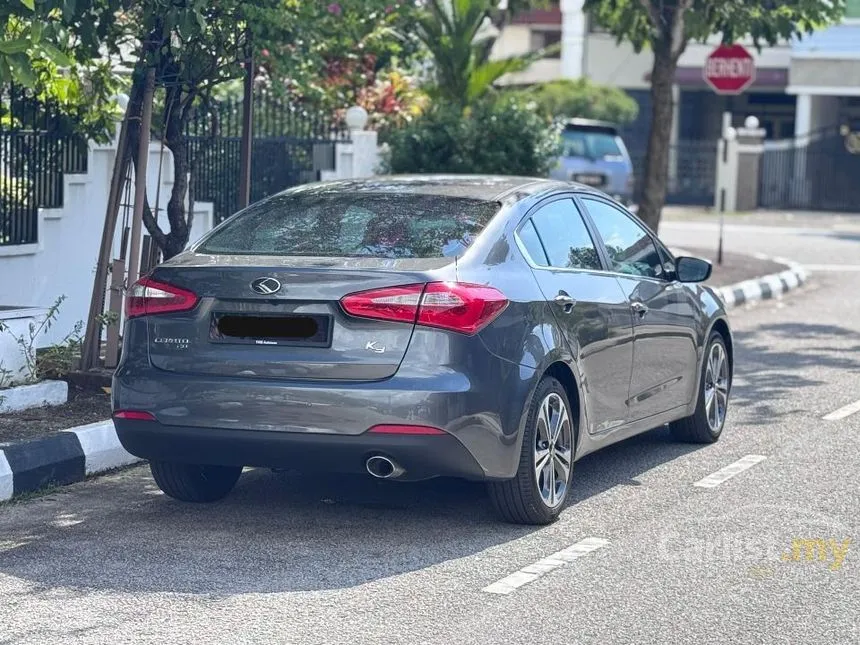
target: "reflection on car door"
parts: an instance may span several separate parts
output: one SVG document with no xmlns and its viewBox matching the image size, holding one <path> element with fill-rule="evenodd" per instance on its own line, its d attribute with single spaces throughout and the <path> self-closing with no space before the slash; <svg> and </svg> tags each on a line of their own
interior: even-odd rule
<svg viewBox="0 0 860 645">
<path fill-rule="evenodd" d="M 629 301 L 634 321 L 634 354 L 629 399 L 631 421 L 642 419 L 687 404 L 694 396 L 698 364 L 696 333 L 696 311 L 687 298 L 685 288 L 678 283 L 644 227 L 621 209 L 602 199 L 582 196 L 582 200 L 603 242 L 617 278 Z"/>
<path fill-rule="evenodd" d="M 532 265 L 541 290 L 546 298 L 576 360 L 586 410 L 587 432 L 600 432 L 625 424 L 628 416 L 627 401 L 633 354 L 632 343 L 632 317 L 626 296 L 615 278 L 610 274 L 590 272 L 603 270 L 597 249 L 573 199 L 568 197 L 541 204 L 519 228 L 517 235 L 520 244 Z"/>
</svg>

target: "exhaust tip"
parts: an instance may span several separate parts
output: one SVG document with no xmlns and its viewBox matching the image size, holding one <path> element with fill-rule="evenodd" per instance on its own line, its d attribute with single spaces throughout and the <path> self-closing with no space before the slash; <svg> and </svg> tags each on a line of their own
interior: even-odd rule
<svg viewBox="0 0 860 645">
<path fill-rule="evenodd" d="M 404 473 L 404 469 L 387 457 L 380 455 L 375 455 L 368 458 L 366 462 L 366 469 L 369 474 L 378 479 L 386 479 L 396 477 Z"/>
</svg>

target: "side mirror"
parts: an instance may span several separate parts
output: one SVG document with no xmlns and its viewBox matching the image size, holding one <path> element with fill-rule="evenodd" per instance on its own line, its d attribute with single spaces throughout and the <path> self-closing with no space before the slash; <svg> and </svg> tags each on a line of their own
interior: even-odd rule
<svg viewBox="0 0 860 645">
<path fill-rule="evenodd" d="M 678 281 L 685 283 L 694 283 L 706 281 L 710 276 L 712 271 L 712 267 L 711 263 L 703 259 L 691 257 L 680 257 L 676 259 L 675 267 L 675 271 Z"/>
</svg>

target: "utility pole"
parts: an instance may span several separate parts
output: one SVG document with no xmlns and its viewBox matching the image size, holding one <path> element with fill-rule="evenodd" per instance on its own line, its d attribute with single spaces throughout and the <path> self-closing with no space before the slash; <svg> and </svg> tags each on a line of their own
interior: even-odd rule
<svg viewBox="0 0 860 645">
<path fill-rule="evenodd" d="M 720 187 L 719 202 L 719 233 L 717 255 L 717 264 L 721 266 L 723 263 L 723 251 L 724 229 L 726 190 L 724 185 Z M 728 149 L 729 145 L 732 116 L 730 112 L 727 111 L 723 113 L 722 124 L 722 134 L 720 142 L 721 148 L 723 169 L 725 169 L 728 159 Z"/>
<path fill-rule="evenodd" d="M 250 30 L 246 30 L 246 47 L 245 70 L 243 104 L 242 132 L 240 152 L 240 166 L 239 199 L 238 208 L 242 209 L 249 205 L 250 199 L 251 165 L 253 126 L 253 91 L 254 71 L 253 52 L 250 40 Z"/>
<path fill-rule="evenodd" d="M 147 169 L 149 150 L 155 75 L 154 69 L 150 68 L 147 73 L 143 98 L 137 163 L 135 177 L 135 196 L 129 250 L 129 262 L 127 276 L 127 286 L 130 287 L 138 278 L 140 263 L 140 255 L 141 233 L 143 213 L 146 195 Z"/>
</svg>

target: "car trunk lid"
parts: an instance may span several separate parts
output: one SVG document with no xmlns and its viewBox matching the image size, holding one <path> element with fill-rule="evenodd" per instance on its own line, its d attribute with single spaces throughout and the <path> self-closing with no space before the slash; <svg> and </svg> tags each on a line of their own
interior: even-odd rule
<svg viewBox="0 0 860 645">
<path fill-rule="evenodd" d="M 365 319 L 347 315 L 339 302 L 345 296 L 354 292 L 454 278 L 452 258 L 415 259 L 295 258 L 247 256 L 223 256 L 192 254 L 155 269 L 151 278 L 193 292 L 199 298 L 194 310 L 147 316 L 150 361 L 157 369 L 184 374 L 259 379 L 334 379 L 366 381 L 385 379 L 396 372 L 408 346 L 415 323 Z"/>
</svg>

